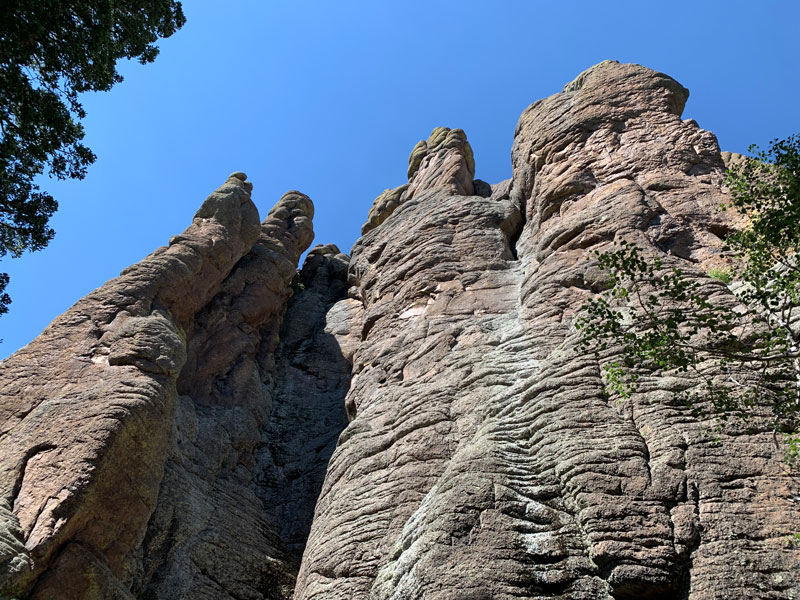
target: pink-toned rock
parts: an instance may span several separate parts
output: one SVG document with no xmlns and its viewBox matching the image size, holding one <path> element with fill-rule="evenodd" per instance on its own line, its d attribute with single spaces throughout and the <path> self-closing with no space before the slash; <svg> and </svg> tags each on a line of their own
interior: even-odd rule
<svg viewBox="0 0 800 600">
<path fill-rule="evenodd" d="M 439 127 L 434 129 L 429 138 L 418 143 L 413 150 L 409 158 L 408 183 L 393 189 L 387 189 L 375 200 L 369 212 L 367 221 L 362 227 L 362 235 L 383 223 L 400 205 L 410 200 L 416 195 L 429 190 L 437 190 L 439 194 L 472 195 L 475 190 L 473 179 L 475 172 L 473 153 L 463 130 Z"/>
<path fill-rule="evenodd" d="M 799 490 L 766 422 L 723 428 L 718 444 L 711 419 L 698 421 L 675 397 L 696 383 L 688 377 L 644 377 L 640 391 L 629 398 L 609 397 L 602 386 L 600 362 L 614 359 L 614 348 L 598 358 L 578 352 L 575 318 L 584 302 L 608 286 L 593 254 L 624 239 L 697 281 L 712 302 L 735 302 L 729 289 L 706 273 L 727 260 L 721 239 L 741 222 L 716 208 L 727 199 L 723 171 L 742 157 L 720 152 L 715 136 L 680 116 L 689 92 L 665 74 L 608 60 L 584 72 L 559 93 L 533 104 L 522 114 L 514 138 L 511 179 L 491 186 L 476 179 L 472 152 L 463 130 L 439 128 L 411 151 L 407 183 L 378 197 L 350 258 L 332 244 L 311 249 L 299 273 L 296 262 L 312 239 L 312 201 L 298 192 L 288 192 L 260 225 L 244 174 L 236 173 L 204 203 L 187 231 L 79 302 L 30 344 L 0 365 L 0 593 L 23 600 L 276 600 L 473 600 L 522 598 L 576 600 L 696 600 L 800 598 L 800 552 L 789 536 L 800 531 Z"/>
<path fill-rule="evenodd" d="M 312 201 L 296 191 L 285 195 L 261 225 L 244 175 L 238 172 L 204 202 L 187 231 L 85 298 L 51 324 L 34 342 L 0 364 L 0 473 L 3 495 L 0 507 L 0 555 L 3 591 L 39 600 L 120 598 L 219 597 L 220 589 L 255 599 L 290 595 L 302 545 L 291 548 L 274 511 L 288 503 L 310 515 L 328 456 L 302 456 L 297 479 L 312 489 L 298 500 L 281 493 L 265 494 L 256 456 L 269 442 L 264 430 L 282 431 L 270 419 L 271 401 L 282 393 L 275 380 L 280 328 L 299 257 L 312 240 Z M 343 426 L 343 393 L 335 380 L 330 396 L 339 408 L 339 420 L 318 426 L 319 434 L 335 438 Z M 318 318 L 306 327 L 312 335 L 325 324 Z M 327 367 L 328 348 L 316 357 L 321 369 Z M 327 299 L 335 292 L 327 282 L 320 293 Z M 284 454 L 291 450 L 275 442 L 271 451 Z M 350 375 L 346 360 L 338 377 Z M 343 295 L 345 259 L 338 298 Z"/>
<path fill-rule="evenodd" d="M 705 284 L 711 295 L 724 302 L 731 293 L 705 273 L 721 257 L 721 236 L 735 225 L 716 209 L 725 198 L 722 178 L 725 166 L 714 136 L 680 115 L 689 93 L 670 77 L 639 66 L 608 62 L 590 68 L 560 93 L 531 105 L 519 120 L 512 153 L 513 180 L 494 186 L 490 199 L 463 195 L 464 189 L 432 189 L 400 204 L 380 226 L 367 232 L 354 248 L 350 265 L 351 296 L 364 306 L 348 314 L 362 339 L 353 356 L 353 380 L 346 400 L 351 420 L 332 456 L 298 579 L 295 600 L 547 598 L 599 600 L 665 599 L 782 598 L 800 594 L 800 551 L 787 542 L 786 534 L 800 530 L 796 480 L 788 471 L 768 429 L 726 430 L 718 447 L 708 422 L 697 422 L 673 395 L 692 383 L 672 376 L 647 380 L 641 393 L 626 401 L 605 397 L 596 359 L 577 353 L 573 322 L 581 305 L 604 286 L 592 252 L 625 238 Z"/>
<path fill-rule="evenodd" d="M 248 251 L 258 234 L 258 214 L 250 199 L 250 184 L 234 175 L 202 205 L 191 226 L 168 247 L 159 250 L 85 298 L 52 323 L 36 341 L 0 363 L 0 472 L 4 501 L 12 510 L 26 548 L 25 555 L 3 557 L 10 569 L 3 575 L 24 591 L 73 544 L 97 556 L 104 568 L 126 583 L 131 580 L 135 566 L 135 555 L 155 503 L 163 468 L 166 444 L 175 400 L 175 381 L 186 359 L 184 330 L 194 313 L 208 301 L 236 261 Z"/>
</svg>

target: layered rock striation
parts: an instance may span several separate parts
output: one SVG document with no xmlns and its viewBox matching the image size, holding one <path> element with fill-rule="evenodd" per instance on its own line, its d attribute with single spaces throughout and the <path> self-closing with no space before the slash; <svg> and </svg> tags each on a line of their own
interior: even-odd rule
<svg viewBox="0 0 800 600">
<path fill-rule="evenodd" d="M 297 272 L 297 261 L 311 242 L 313 207 L 306 195 L 288 192 L 260 226 L 245 176 L 236 173 L 204 203 L 187 231 L 74 306 L 27 347 L 0 364 L 0 589 L 6 594 L 35 599 L 166 598 L 344 600 L 559 598 L 573 600 L 800 598 L 800 552 L 789 537 L 800 529 L 797 482 L 765 422 L 712 435 L 713 421 L 699 420 L 675 399 L 694 382 L 669 375 L 648 378 L 631 398 L 608 398 L 600 377 L 602 361 L 613 360 L 613 348 L 599 359 L 579 352 L 574 322 L 582 304 L 606 286 L 593 253 L 625 240 L 697 281 L 713 302 L 735 302 L 726 286 L 706 273 L 726 261 L 722 238 L 738 224 L 716 209 L 726 198 L 722 174 L 738 156 L 720 152 L 715 136 L 681 116 L 689 92 L 673 79 L 643 67 L 607 61 L 585 71 L 561 92 L 531 105 L 521 116 L 513 142 L 511 179 L 491 186 L 476 179 L 473 154 L 463 130 L 438 128 L 411 151 L 407 184 L 378 196 L 349 258 L 332 245 L 315 247 Z"/>
<path fill-rule="evenodd" d="M 349 365 L 324 327 L 328 306 L 344 296 L 347 257 L 330 248 L 312 252 L 298 276 L 296 262 L 312 240 L 313 205 L 306 195 L 287 192 L 261 224 L 244 174 L 236 173 L 201 205 L 191 226 L 181 235 L 82 300 L 55 321 L 33 343 L 0 364 L 2 427 L 0 454 L 3 496 L 2 591 L 35 599 L 230 598 L 278 598 L 290 596 L 316 497 L 334 441 L 345 424 L 343 400 L 349 378 Z M 303 344 L 279 331 L 291 322 L 302 322 Z M 287 307 L 294 279 L 306 282 Z M 295 392 L 311 381 L 317 394 Z"/>
</svg>

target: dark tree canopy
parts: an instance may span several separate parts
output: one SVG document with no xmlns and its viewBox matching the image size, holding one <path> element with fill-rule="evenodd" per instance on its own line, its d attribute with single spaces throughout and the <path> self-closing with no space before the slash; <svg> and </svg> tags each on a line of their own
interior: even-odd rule
<svg viewBox="0 0 800 600">
<path fill-rule="evenodd" d="M 96 159 L 94 153 L 81 142 L 85 134 L 79 120 L 86 116 L 77 96 L 83 91 L 107 91 L 122 78 L 116 70 L 117 60 L 137 58 L 143 64 L 153 61 L 159 52 L 154 42 L 174 34 L 185 22 L 180 1 L 167 0 L 3 0 L 0 4 L 0 257 L 7 255 L 18 257 L 26 250 L 39 250 L 48 244 L 55 232 L 47 225 L 58 204 L 52 196 L 39 188 L 33 179 L 44 173 L 59 179 L 83 178 L 89 165 Z M 8 281 L 7 274 L 0 274 L 0 314 L 7 312 L 10 298 L 3 292 Z"/>
</svg>

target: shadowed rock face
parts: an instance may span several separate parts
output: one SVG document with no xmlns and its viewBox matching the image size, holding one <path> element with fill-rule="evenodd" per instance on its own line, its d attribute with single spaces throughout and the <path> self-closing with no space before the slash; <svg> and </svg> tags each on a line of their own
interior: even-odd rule
<svg viewBox="0 0 800 600">
<path fill-rule="evenodd" d="M 327 307 L 344 296 L 347 257 L 329 249 L 313 252 L 299 278 L 306 284 L 286 309 L 298 259 L 312 240 L 313 203 L 299 192 L 286 193 L 261 225 L 244 174 L 237 173 L 205 201 L 188 230 L 84 299 L 50 325 L 37 340 L 0 364 L 1 415 L 0 472 L 2 479 L 2 591 L 36 599 L 175 598 L 281 598 L 290 595 L 317 494 L 332 447 L 345 422 L 343 399 L 350 371 L 332 335 L 324 332 Z M 300 322 L 314 357 L 303 374 L 290 371 L 305 350 L 278 332 L 282 322 Z M 320 392 L 302 398 L 291 393 L 303 377 L 312 378 Z M 293 462 L 291 473 L 282 471 L 288 454 Z M 286 418 L 298 412 L 306 419 Z"/>
<path fill-rule="evenodd" d="M 312 239 L 312 202 L 299 192 L 287 192 L 260 226 L 246 177 L 238 172 L 206 200 L 187 231 L 76 304 L 29 345 L 0 364 L 0 593 L 39 600 L 295 599 L 336 600 L 559 598 L 573 600 L 800 598 L 800 552 L 785 539 L 800 529 L 797 485 L 767 427 L 724 431 L 721 446 L 673 397 L 692 382 L 670 377 L 646 380 L 639 394 L 620 402 L 603 394 L 598 361 L 576 352 L 575 312 L 604 285 L 592 253 L 626 239 L 701 282 L 713 302 L 732 302 L 730 291 L 705 273 L 725 261 L 720 237 L 736 225 L 714 209 L 725 199 L 722 177 L 725 165 L 740 158 L 721 154 L 714 136 L 680 115 L 689 93 L 673 79 L 640 66 L 607 61 L 588 70 L 553 96 L 532 104 L 519 119 L 512 151 L 513 178 L 492 186 L 475 179 L 474 157 L 463 130 L 438 128 L 410 154 L 407 184 L 378 196 L 350 258 L 331 245 L 314 247 L 298 272 L 297 261 Z"/>
</svg>

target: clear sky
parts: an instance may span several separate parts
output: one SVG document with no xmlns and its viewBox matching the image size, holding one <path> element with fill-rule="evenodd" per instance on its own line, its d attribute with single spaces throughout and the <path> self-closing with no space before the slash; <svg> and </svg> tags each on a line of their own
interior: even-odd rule
<svg viewBox="0 0 800 600">
<path fill-rule="evenodd" d="M 408 156 L 415 143 L 437 126 L 463 127 L 474 149 L 477 177 L 494 184 L 510 176 L 510 151 L 515 124 L 524 107 L 559 90 L 585 68 L 606 59 L 640 63 L 673 76 L 692 92 L 684 114 L 716 134 L 723 149 L 744 152 L 749 145 L 800 132 L 800 52 L 797 40 L 800 6 L 798 0 L 640 1 L 428 0 L 313 0 L 183 0 L 188 24 L 170 39 L 161 42 L 161 55 L 152 65 L 122 64 L 125 81 L 108 92 L 85 95 L 87 143 L 99 157 L 83 181 L 42 182 L 61 204 L 52 223 L 58 235 L 44 251 L 1 261 L 0 270 L 10 273 L 11 311 L 0 318 L 0 358 L 31 341 L 51 320 L 83 296 L 184 229 L 205 197 L 235 171 L 245 171 L 254 185 L 253 197 L 263 217 L 286 190 L 299 189 L 316 203 L 315 243 L 335 243 L 346 253 L 356 239 L 373 200 L 383 189 L 404 183 Z"/>
</svg>

